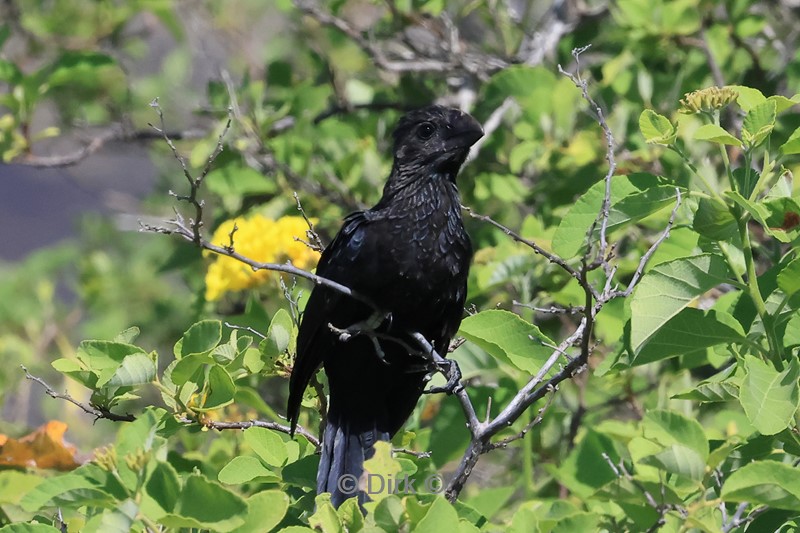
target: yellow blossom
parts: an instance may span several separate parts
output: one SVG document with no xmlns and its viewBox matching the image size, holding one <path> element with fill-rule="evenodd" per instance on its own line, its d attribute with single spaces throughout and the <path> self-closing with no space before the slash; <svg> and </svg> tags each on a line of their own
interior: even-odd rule
<svg viewBox="0 0 800 533">
<path fill-rule="evenodd" d="M 239 217 L 223 222 L 212 235 L 212 243 L 221 246 L 230 246 L 230 235 L 235 225 L 237 229 L 233 235 L 233 243 L 235 251 L 244 256 L 259 262 L 282 263 L 289 261 L 298 268 L 309 269 L 315 267 L 320 254 L 295 238 L 306 240 L 307 225 L 303 217 L 287 216 L 274 220 L 261 215 L 255 215 L 247 218 Z M 243 290 L 257 286 L 276 276 L 273 272 L 265 270 L 253 271 L 251 267 L 233 258 L 225 256 L 216 256 L 214 262 L 210 264 L 206 274 L 206 300 L 211 301 L 219 299 L 226 292 Z"/>
<path fill-rule="evenodd" d="M 727 86 L 720 88 L 715 86 L 687 93 L 680 101 L 682 107 L 679 112 L 686 114 L 692 114 L 702 112 L 708 112 L 720 109 L 737 100 L 739 94 L 732 88 Z"/>
</svg>

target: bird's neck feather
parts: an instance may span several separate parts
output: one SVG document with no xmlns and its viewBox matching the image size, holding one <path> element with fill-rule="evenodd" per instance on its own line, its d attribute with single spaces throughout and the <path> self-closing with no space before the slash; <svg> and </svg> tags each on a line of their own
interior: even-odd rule
<svg viewBox="0 0 800 533">
<path fill-rule="evenodd" d="M 455 183 L 455 174 L 428 171 L 423 173 L 410 174 L 399 172 L 394 169 L 384 188 L 383 195 L 375 209 L 390 208 L 394 206 L 407 210 L 417 207 L 424 203 L 429 205 L 432 203 L 441 209 L 454 210 L 460 214 L 460 200 L 458 190 Z"/>
</svg>

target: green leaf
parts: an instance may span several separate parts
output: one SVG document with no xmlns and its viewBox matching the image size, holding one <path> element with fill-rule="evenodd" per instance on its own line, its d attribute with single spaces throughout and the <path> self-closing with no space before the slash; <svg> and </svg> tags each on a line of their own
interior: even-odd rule
<svg viewBox="0 0 800 533">
<path fill-rule="evenodd" d="M 597 528 L 600 518 L 597 514 L 585 512 L 581 512 L 564 518 L 556 523 L 550 533 L 571 533 L 581 531 L 597 531 Z"/>
<path fill-rule="evenodd" d="M 225 484 L 239 485 L 250 481 L 254 479 L 264 477 L 273 478 L 267 481 L 278 481 L 281 479 L 274 473 L 266 468 L 258 458 L 250 456 L 237 456 L 221 469 L 218 475 L 218 480 Z"/>
<path fill-rule="evenodd" d="M 784 346 L 788 347 L 800 345 L 800 312 L 795 312 L 787 322 L 783 339 Z"/>
<path fill-rule="evenodd" d="M 136 502 L 131 499 L 127 499 L 110 509 L 106 509 L 102 512 L 91 517 L 81 529 L 81 533 L 129 533 L 138 514 L 139 508 Z"/>
<path fill-rule="evenodd" d="M 742 146 L 742 142 L 722 128 L 714 124 L 705 124 L 697 129 L 694 134 L 694 139 L 708 141 L 726 145 Z"/>
<path fill-rule="evenodd" d="M 143 349 L 130 344 L 99 340 L 86 340 L 81 342 L 78 348 L 77 356 L 87 367 L 91 371 L 98 374 L 98 375 L 104 371 L 109 371 L 113 372 L 126 357 L 133 354 L 145 354 Z"/>
<path fill-rule="evenodd" d="M 732 473 L 726 480 L 722 488 L 721 496 L 724 501 L 741 502 L 746 501 L 753 505 L 766 505 L 773 508 L 800 511 L 800 476 L 798 476 L 797 468 L 791 465 L 768 460 L 748 463 Z"/>
<path fill-rule="evenodd" d="M 738 229 L 737 222 L 725 203 L 717 198 L 708 197 L 702 197 L 699 202 L 698 207 L 693 220 L 693 229 L 698 233 L 713 240 L 728 240 L 738 235 Z"/>
<path fill-rule="evenodd" d="M 113 341 L 119 343 L 132 344 L 134 340 L 140 335 L 140 330 L 137 326 L 133 326 L 117 334 Z"/>
<path fill-rule="evenodd" d="M 469 316 L 462 321 L 459 334 L 480 347 L 497 359 L 530 374 L 535 374 L 552 354 L 553 349 L 542 343 L 553 345 L 552 341 L 541 332 L 538 327 L 524 320 L 516 314 L 503 310 L 488 310 Z"/>
<path fill-rule="evenodd" d="M 186 527 L 205 528 L 223 532 L 231 531 L 244 523 L 243 515 L 247 512 L 247 504 L 241 497 L 217 484 L 198 474 L 191 474 L 187 478 L 180 493 L 173 512 L 159 519 L 159 523 L 169 527 Z"/>
<path fill-rule="evenodd" d="M 212 365 L 209 369 L 207 378 L 206 387 L 207 394 L 202 405 L 192 407 L 197 411 L 208 411 L 218 409 L 232 403 L 235 395 L 236 387 L 230 375 L 225 368 L 220 365 Z"/>
<path fill-rule="evenodd" d="M 794 131 L 783 145 L 781 145 L 780 150 L 784 155 L 791 155 L 800 153 L 800 127 Z"/>
<path fill-rule="evenodd" d="M 639 128 L 647 143 L 666 145 L 672 144 L 676 136 L 676 129 L 667 118 L 650 109 L 646 109 L 640 114 L 639 121 Z"/>
<path fill-rule="evenodd" d="M 48 89 L 68 85 L 79 86 L 94 86 L 101 83 L 107 83 L 97 77 L 101 68 L 115 66 L 116 62 L 111 56 L 97 52 L 79 51 L 68 51 L 63 54 L 53 63 L 51 71 L 46 81 Z"/>
<path fill-rule="evenodd" d="M 232 531 L 235 533 L 260 533 L 270 531 L 280 523 L 285 515 L 289 507 L 289 498 L 283 491 L 275 490 L 265 490 L 252 495 L 247 500 L 247 504 L 248 508 L 244 524 Z"/>
<path fill-rule="evenodd" d="M 796 94 L 790 98 L 780 95 L 772 95 L 766 100 L 770 101 L 774 101 L 776 104 L 776 110 L 778 114 L 800 103 L 800 94 Z"/>
<path fill-rule="evenodd" d="M 374 446 L 375 450 L 374 456 L 364 462 L 364 469 L 366 477 L 366 481 L 364 489 L 368 496 L 374 501 L 379 501 L 391 494 L 395 490 L 397 475 L 403 470 L 400 464 L 392 455 L 392 447 L 390 443 L 382 441 L 377 441 Z M 352 486 L 355 490 L 356 485 Z"/>
<path fill-rule="evenodd" d="M 144 484 L 144 492 L 141 504 L 141 512 L 151 520 L 156 520 L 173 511 L 181 490 L 180 478 L 174 467 L 167 462 L 157 461 L 148 475 Z"/>
<path fill-rule="evenodd" d="M 14 524 L 10 524 L 0 528 L 0 533 L 61 533 L 61 530 L 49 525 L 43 524 L 16 523 Z"/>
<path fill-rule="evenodd" d="M 682 445 L 696 452 L 704 463 L 709 453 L 709 444 L 703 428 L 697 420 L 689 418 L 677 412 L 659 409 L 647 412 L 643 421 L 644 437 L 667 447 L 675 445 Z"/>
<path fill-rule="evenodd" d="M 97 386 L 121 387 L 144 384 L 152 382 L 155 378 L 156 374 L 156 365 L 151 356 L 144 353 L 135 353 L 124 358 L 122 362 L 111 375 L 109 375 L 103 379 L 98 380 Z"/>
<path fill-rule="evenodd" d="M 656 334 L 659 329 L 684 308 L 694 299 L 717 285 L 728 282 L 729 271 L 724 259 L 718 255 L 704 254 L 697 256 L 682 258 L 657 265 L 643 276 L 630 299 L 631 346 L 636 354 Z"/>
<path fill-rule="evenodd" d="M 364 525 L 364 517 L 358 503 L 357 498 L 351 498 L 342 503 L 336 511 L 342 524 L 347 531 L 363 531 Z"/>
<path fill-rule="evenodd" d="M 745 340 L 744 332 L 736 320 L 729 314 L 711 310 L 705 312 L 694 308 L 684 308 L 677 314 L 664 323 L 634 357 L 631 366 L 638 366 L 671 357 L 688 354 L 716 345 L 740 342 Z"/>
<path fill-rule="evenodd" d="M 671 396 L 675 399 L 691 400 L 702 402 L 721 402 L 730 401 L 738 399 L 739 393 L 739 387 L 733 383 L 722 381 L 724 382 L 710 382 L 702 383 L 685 392 Z"/>
<path fill-rule="evenodd" d="M 484 488 L 465 502 L 479 512 L 483 516 L 490 519 L 504 507 L 515 491 L 515 486 L 502 486 L 504 487 Z"/>
<path fill-rule="evenodd" d="M 642 219 L 673 203 L 676 195 L 675 187 L 658 185 L 658 177 L 644 173 L 638 173 L 627 176 L 613 176 L 611 183 L 610 211 L 607 231 L 610 232 Z M 605 181 L 601 180 L 595 184 L 579 198 L 562 219 L 553 235 L 552 248 L 555 253 L 565 258 L 575 257 L 586 244 L 588 231 L 597 219 L 605 193 Z M 600 228 L 596 225 L 594 234 L 599 235 Z"/>
<path fill-rule="evenodd" d="M 324 533 L 343 533 L 343 528 L 339 517 L 336 510 L 331 503 L 331 496 L 327 493 L 316 495 L 315 502 L 315 512 L 308 518 L 309 525 L 317 531 Z"/>
<path fill-rule="evenodd" d="M 751 355 L 746 355 L 745 360 L 746 374 L 741 387 L 739 399 L 751 423 L 762 435 L 773 435 L 779 433 L 791 424 L 800 404 L 800 366 L 794 358 L 786 370 L 779 372 L 769 364 Z"/>
<path fill-rule="evenodd" d="M 777 277 L 778 287 L 789 297 L 800 291 L 800 257 L 797 257 L 788 263 L 780 272 Z"/>
<path fill-rule="evenodd" d="M 235 163 L 231 163 L 212 170 L 203 181 L 210 191 L 220 196 L 236 196 L 236 197 L 259 194 L 268 194 L 277 192 L 275 180 L 270 179 L 250 166 Z"/>
<path fill-rule="evenodd" d="M 185 332 L 180 340 L 175 344 L 174 355 L 179 359 L 186 356 L 199 354 L 204 355 L 209 354 L 220 342 L 222 338 L 222 325 L 220 321 L 216 320 L 204 320 L 194 324 Z"/>
<path fill-rule="evenodd" d="M 695 450 L 683 445 L 676 444 L 668 447 L 659 453 L 641 459 L 639 462 L 646 465 L 653 466 L 667 472 L 672 473 L 686 477 L 695 481 L 699 481 L 703 479 L 705 472 L 705 459 L 700 456 Z"/>
<path fill-rule="evenodd" d="M 586 498 L 605 485 L 617 479 L 617 476 L 603 457 L 604 452 L 615 463 L 619 461 L 619 455 L 614 446 L 614 442 L 608 437 L 589 429 L 584 436 L 573 449 L 554 474 L 557 480 L 581 498 Z"/>
<path fill-rule="evenodd" d="M 273 366 L 275 358 L 284 354 L 290 347 L 293 335 L 294 324 L 290 315 L 285 309 L 281 308 L 275 314 L 272 318 L 266 337 L 260 344 L 259 348 L 265 361 L 268 366 Z"/>
<path fill-rule="evenodd" d="M 748 112 L 753 108 L 767 101 L 767 98 L 758 90 L 750 87 L 733 85 L 729 87 L 738 93 L 737 103 L 743 111 Z"/>
<path fill-rule="evenodd" d="M 23 75 L 17 66 L 13 63 L 4 59 L 0 59 L 0 81 L 15 85 L 20 81 Z"/>
<path fill-rule="evenodd" d="M 744 119 L 742 129 L 742 141 L 750 148 L 760 145 L 772 131 L 774 129 L 776 118 L 776 102 L 769 100 L 754 107 L 748 111 Z"/>
<path fill-rule="evenodd" d="M 438 533 L 452 530 L 453 526 L 458 523 L 458 516 L 456 510 L 448 501 L 440 497 L 436 497 L 427 512 L 414 529 L 414 533 Z"/>
<path fill-rule="evenodd" d="M 375 507 L 374 516 L 376 524 L 387 532 L 392 531 L 399 531 L 404 520 L 405 509 L 399 497 L 395 495 L 391 495 L 381 500 Z"/>
<path fill-rule="evenodd" d="M 282 466 L 287 458 L 286 445 L 280 436 L 274 431 L 266 428 L 256 427 L 252 427 L 244 431 L 244 440 L 265 463 L 271 466 Z"/>
<path fill-rule="evenodd" d="M 102 489 L 96 482 L 78 473 L 71 473 L 64 475 L 48 478 L 24 496 L 20 502 L 20 506 L 27 512 L 34 512 L 46 506 L 70 505 L 81 501 L 81 505 L 106 505 L 113 501 L 113 497 Z"/>
</svg>

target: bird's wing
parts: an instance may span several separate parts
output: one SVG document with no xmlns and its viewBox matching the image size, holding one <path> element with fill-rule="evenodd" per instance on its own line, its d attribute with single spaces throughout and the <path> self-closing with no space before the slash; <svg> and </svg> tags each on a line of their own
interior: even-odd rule
<svg viewBox="0 0 800 533">
<path fill-rule="evenodd" d="M 337 291 L 321 286 L 315 286 L 305 308 L 297 339 L 297 352 L 290 380 L 288 406 L 287 413 L 293 429 L 296 425 L 303 394 L 309 382 L 322 363 L 325 354 L 336 340 L 328 325 L 334 319 L 339 326 L 346 327 L 366 318 L 369 310 L 365 305 Z M 356 267 L 367 236 L 368 215 L 363 212 L 356 212 L 345 218 L 342 228 L 323 253 L 317 267 L 317 275 L 335 281 L 349 287 L 356 285 L 360 269 Z"/>
</svg>

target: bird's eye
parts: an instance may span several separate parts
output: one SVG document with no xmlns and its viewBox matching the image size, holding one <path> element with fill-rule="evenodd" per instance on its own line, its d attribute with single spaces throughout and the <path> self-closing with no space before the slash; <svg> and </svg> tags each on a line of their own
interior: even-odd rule
<svg viewBox="0 0 800 533">
<path fill-rule="evenodd" d="M 420 139 L 426 140 L 432 137 L 436 130 L 436 126 L 430 122 L 424 122 L 418 127 L 417 134 Z"/>
</svg>

